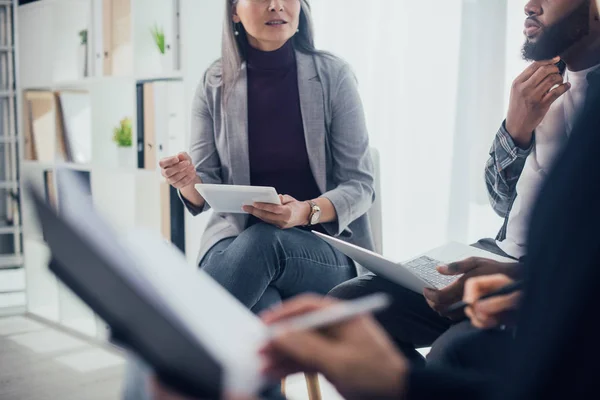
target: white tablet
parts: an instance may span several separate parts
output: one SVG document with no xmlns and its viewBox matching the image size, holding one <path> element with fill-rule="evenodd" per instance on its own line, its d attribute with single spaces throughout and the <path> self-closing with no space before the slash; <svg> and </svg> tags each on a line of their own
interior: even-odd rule
<svg viewBox="0 0 600 400">
<path fill-rule="evenodd" d="M 197 190 L 214 211 L 218 213 L 238 213 L 245 214 L 241 207 L 251 205 L 256 202 L 266 203 L 280 205 L 280 199 L 276 191 L 273 187 L 230 185 L 198 184 L 194 186 Z"/>
</svg>

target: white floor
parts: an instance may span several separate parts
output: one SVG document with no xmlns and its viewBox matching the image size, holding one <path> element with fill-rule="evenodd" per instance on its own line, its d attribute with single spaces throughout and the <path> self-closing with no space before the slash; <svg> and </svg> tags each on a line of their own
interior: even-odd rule
<svg viewBox="0 0 600 400">
<path fill-rule="evenodd" d="M 1 399 L 22 399 L 35 400 L 47 398 L 55 387 L 49 379 L 44 379 L 48 372 L 60 370 L 65 371 L 58 380 L 73 380 L 82 379 L 82 387 L 89 384 L 83 382 L 96 374 L 106 374 L 109 370 L 115 378 L 105 384 L 118 385 L 119 378 L 124 364 L 124 359 L 118 352 L 99 346 L 86 340 L 25 316 L 16 316 L 0 318 L 0 340 L 7 344 L 4 348 L 13 347 L 19 351 L 10 354 L 15 360 L 15 365 L 22 365 L 47 364 L 46 369 L 34 368 L 22 371 L 6 370 L 0 369 L 0 384 L 4 385 L 6 380 L 7 386 L 3 387 L 10 396 L 0 394 Z M 286 384 L 286 395 L 291 400 L 303 400 L 308 399 L 304 375 L 298 374 L 288 378 Z M 336 400 L 342 398 L 325 379 L 321 378 L 320 383 L 324 400 Z M 17 386 L 8 374 L 27 374 L 27 380 L 38 382 L 35 391 L 30 391 L 31 385 Z M 113 393 L 119 393 L 119 387 L 114 387 L 112 391 L 114 400 L 119 398 Z M 114 371 L 118 371 L 118 375 L 114 375 Z M 10 389 L 11 382 L 14 386 Z"/>
<path fill-rule="evenodd" d="M 100 346 L 85 339 L 24 316 L 0 318 L 0 400 L 48 400 L 52 399 L 71 400 L 102 400 L 119 398 L 124 366 L 124 360 L 115 349 Z"/>
</svg>

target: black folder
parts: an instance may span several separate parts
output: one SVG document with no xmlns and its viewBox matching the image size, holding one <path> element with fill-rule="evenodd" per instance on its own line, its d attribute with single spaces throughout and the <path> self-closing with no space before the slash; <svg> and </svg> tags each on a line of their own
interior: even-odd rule
<svg viewBox="0 0 600 400">
<path fill-rule="evenodd" d="M 148 294 L 130 284 L 111 263 L 110 257 L 100 251 L 91 243 L 78 233 L 76 228 L 47 204 L 42 193 L 29 185 L 26 189 L 33 199 L 40 224 L 52 254 L 52 259 L 49 266 L 53 273 L 75 293 L 109 325 L 115 342 L 134 352 L 151 366 L 161 381 L 187 395 L 197 397 L 215 399 L 220 398 L 223 378 L 223 370 L 219 362 L 212 357 L 205 347 L 198 345 L 197 341 L 164 309 L 155 305 L 147 299 Z"/>
</svg>

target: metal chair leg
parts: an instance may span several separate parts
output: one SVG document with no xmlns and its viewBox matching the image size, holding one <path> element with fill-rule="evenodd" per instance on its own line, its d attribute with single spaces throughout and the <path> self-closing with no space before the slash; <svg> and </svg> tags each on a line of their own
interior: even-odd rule
<svg viewBox="0 0 600 400">
<path fill-rule="evenodd" d="M 310 400 L 322 400 L 322 398 L 318 376 L 317 374 L 305 374 L 305 377 L 309 399 Z"/>
</svg>

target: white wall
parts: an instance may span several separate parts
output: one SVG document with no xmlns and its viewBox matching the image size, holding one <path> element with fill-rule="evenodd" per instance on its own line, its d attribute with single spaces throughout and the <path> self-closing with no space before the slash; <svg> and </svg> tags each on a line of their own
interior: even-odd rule
<svg viewBox="0 0 600 400">
<path fill-rule="evenodd" d="M 187 0 L 181 0 L 182 52 L 181 57 L 185 83 L 186 81 L 185 94 L 186 125 L 185 139 L 186 147 L 189 143 L 190 123 L 190 115 L 193 97 L 197 86 L 201 81 L 205 70 L 216 60 L 220 57 L 221 43 L 221 35 L 224 10 L 223 2 L 219 1 Z M 194 218 L 186 211 L 185 221 L 186 229 L 186 255 L 190 264 L 195 265 L 200 246 L 200 240 L 210 214 L 203 214 Z"/>
<path fill-rule="evenodd" d="M 407 258 L 449 240 L 468 242 L 495 235 L 502 223 L 488 206 L 483 177 L 483 169 L 491 141 L 503 117 L 505 36 L 504 27 L 506 13 L 503 0 L 372 1 L 366 8 L 364 0 L 314 0 L 313 6 L 318 46 L 339 55 L 349 62 L 356 73 L 365 107 L 372 144 L 382 152 L 382 192 L 384 224 L 384 247 L 386 255 L 400 259 Z"/>
</svg>

